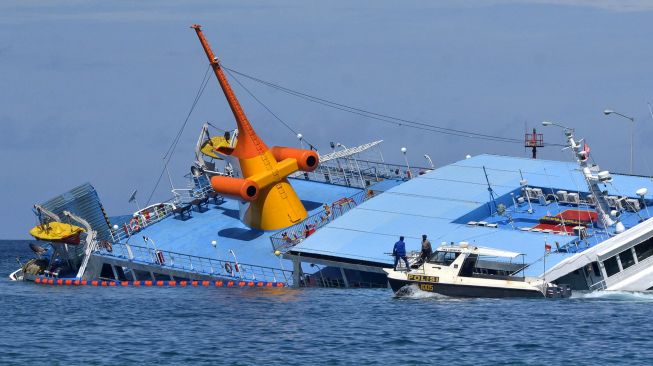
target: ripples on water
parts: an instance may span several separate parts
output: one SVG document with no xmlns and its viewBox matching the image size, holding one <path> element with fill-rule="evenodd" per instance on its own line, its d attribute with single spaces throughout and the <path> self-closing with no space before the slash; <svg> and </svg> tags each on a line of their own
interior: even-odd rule
<svg viewBox="0 0 653 366">
<path fill-rule="evenodd" d="M 2 314 L 2 336 L 0 340 L 0 364 L 185 364 L 282 365 L 341 364 L 364 365 L 411 364 L 527 364 L 552 365 L 653 364 L 651 312 L 653 308 L 653 293 L 603 293 L 577 294 L 567 300 L 483 299 L 456 299 L 415 291 L 409 296 L 395 298 L 390 290 L 286 289 L 265 290 L 213 288 L 130 288 L 55 287 L 9 281 L 7 275 L 16 267 L 15 256 L 29 257 L 26 245 L 0 242 L 0 310 Z"/>
</svg>

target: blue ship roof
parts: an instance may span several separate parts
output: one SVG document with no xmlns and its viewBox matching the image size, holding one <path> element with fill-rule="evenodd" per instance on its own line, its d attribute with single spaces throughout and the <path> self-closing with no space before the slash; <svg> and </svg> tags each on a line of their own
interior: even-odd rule
<svg viewBox="0 0 653 366">
<path fill-rule="evenodd" d="M 512 206 L 511 194 L 520 195 L 520 182 L 523 176 L 530 186 L 581 193 L 587 191 L 584 179 L 576 163 L 490 155 L 480 155 L 433 170 L 394 187 L 354 208 L 345 215 L 336 219 L 294 247 L 293 251 L 308 255 L 335 256 L 353 260 L 369 261 L 389 264 L 393 260 L 388 254 L 400 235 L 406 236 L 407 250 L 420 250 L 421 234 L 427 234 L 434 248 L 442 242 L 455 242 L 466 241 L 477 245 L 509 250 L 525 254 L 526 263 L 536 262 L 545 255 L 545 240 L 563 247 L 576 239 L 573 235 L 546 234 L 519 230 L 524 226 L 532 226 L 539 218 L 579 207 L 566 207 L 557 203 L 544 205 L 533 204 L 533 213 L 526 213 L 524 209 Z M 634 197 L 637 189 L 646 187 L 650 190 L 645 199 L 650 199 L 653 192 L 653 183 L 646 177 L 613 174 L 613 182 L 608 188 L 609 194 Z M 492 205 L 488 188 L 488 179 L 498 203 L 505 203 L 515 222 L 507 223 L 503 217 L 492 216 Z M 636 213 L 624 213 L 622 220 L 627 228 L 639 223 L 640 216 L 646 212 L 642 210 Z M 499 229 L 466 225 L 470 220 L 481 220 L 500 223 Z M 567 257 L 568 253 L 553 253 L 546 257 L 547 268 Z M 596 235 L 585 245 L 594 245 L 597 241 L 606 240 L 607 236 Z M 542 264 L 526 272 L 530 275 L 542 274 Z M 488 176 L 487 181 L 484 172 L 484 166 Z"/>
<path fill-rule="evenodd" d="M 234 260 L 229 250 L 233 250 L 239 262 L 244 263 L 278 268 L 280 265 L 279 258 L 274 255 L 269 237 L 273 233 L 250 229 L 239 220 L 238 201 L 229 199 L 217 206 L 209 203 L 209 209 L 204 212 L 192 211 L 192 218 L 183 221 L 172 216 L 145 228 L 131 238 L 130 243 L 143 246 L 142 236 L 146 236 L 154 240 L 158 249 L 205 257 Z M 361 191 L 360 189 L 297 179 L 290 179 L 291 184 L 304 204 L 310 215 L 321 210 L 324 203 L 331 203 L 345 197 L 349 197 Z M 213 248 L 211 244 L 213 240 L 217 241 L 217 247 Z"/>
</svg>

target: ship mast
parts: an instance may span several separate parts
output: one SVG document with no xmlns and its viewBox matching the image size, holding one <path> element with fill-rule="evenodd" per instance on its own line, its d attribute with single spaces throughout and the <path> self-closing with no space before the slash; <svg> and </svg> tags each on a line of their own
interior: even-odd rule
<svg viewBox="0 0 653 366">
<path fill-rule="evenodd" d="M 238 129 L 238 140 L 234 147 L 220 147 L 214 150 L 221 154 L 237 158 L 242 177 L 211 176 L 211 186 L 215 191 L 241 200 L 240 209 L 241 221 L 250 227 L 262 230 L 276 230 L 291 226 L 306 218 L 308 214 L 300 199 L 288 181 L 287 176 L 299 170 L 310 172 L 314 171 L 320 162 L 316 151 L 279 146 L 269 148 L 256 133 L 248 120 L 227 79 L 224 71 L 204 36 L 200 26 L 196 24 L 191 27 L 195 30 L 235 118 Z"/>
<path fill-rule="evenodd" d="M 213 52 L 208 42 L 204 36 L 200 25 L 195 24 L 190 27 L 195 30 L 225 96 L 236 120 L 239 133 L 238 142 L 232 155 L 241 158 L 247 159 L 264 153 L 268 148 L 262 140 L 258 137 L 246 116 L 221 67 L 220 62 Z"/>
<path fill-rule="evenodd" d="M 568 147 L 571 149 L 584 177 L 590 193 L 595 197 L 596 205 L 595 209 L 599 218 L 598 223 L 599 227 L 605 229 L 616 224 L 615 233 L 619 233 L 623 231 L 623 226 L 615 216 L 611 214 L 610 205 L 606 196 L 599 186 L 598 183 L 609 183 L 612 179 L 608 171 L 599 172 L 596 176 L 592 173 L 590 165 L 588 164 L 589 150 L 585 143 L 582 147 L 579 141 L 574 140 L 573 130 L 564 126 L 564 133 L 567 140 Z"/>
</svg>

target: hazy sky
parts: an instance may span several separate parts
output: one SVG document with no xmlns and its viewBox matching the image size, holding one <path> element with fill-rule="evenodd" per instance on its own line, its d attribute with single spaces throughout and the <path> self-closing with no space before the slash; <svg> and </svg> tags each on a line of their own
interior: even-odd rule
<svg viewBox="0 0 653 366">
<path fill-rule="evenodd" d="M 88 180 L 96 187 L 110 216 L 134 211 L 126 201 L 133 188 L 147 196 L 162 168 L 162 156 L 185 118 L 208 63 L 190 24 L 200 23 L 218 56 L 230 67 L 300 91 L 378 112 L 450 127 L 522 139 L 526 122 L 530 128 L 548 119 L 572 126 L 591 143 L 593 156 L 605 169 L 628 171 L 629 121 L 601 114 L 608 107 L 636 117 L 635 173 L 653 175 L 653 164 L 644 159 L 653 155 L 653 121 L 648 113 L 647 101 L 653 102 L 652 66 L 653 2 L 605 0 L 383 1 L 183 1 L 132 2 L 44 1 L 1 1 L 0 6 L 0 189 L 4 201 L 0 208 L 0 238 L 25 238 L 35 220 L 30 207 Z M 527 157 L 523 146 L 459 138 L 397 127 L 312 104 L 243 80 L 274 111 L 324 151 L 332 140 L 351 146 L 383 138 L 385 159 L 401 162 L 400 146 L 407 146 L 411 164 L 424 165 L 423 153 L 429 153 L 437 166 L 454 162 L 469 154 L 491 153 Z M 186 184 L 181 177 L 188 170 L 200 125 L 205 121 L 232 128 L 234 121 L 215 80 L 211 80 L 188 125 L 171 166 L 177 186 Z M 298 145 L 295 137 L 234 84 L 249 118 L 269 145 Z M 554 147 L 540 151 L 543 158 L 568 161 L 568 153 Z M 558 130 L 545 130 L 545 141 L 563 142 Z M 165 183 L 156 195 L 159 200 L 170 196 Z"/>
</svg>

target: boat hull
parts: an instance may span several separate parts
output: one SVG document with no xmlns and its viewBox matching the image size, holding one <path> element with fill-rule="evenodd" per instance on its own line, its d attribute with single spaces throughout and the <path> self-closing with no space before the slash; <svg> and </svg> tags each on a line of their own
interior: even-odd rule
<svg viewBox="0 0 653 366">
<path fill-rule="evenodd" d="M 405 286 L 416 285 L 420 290 L 430 292 L 437 293 L 445 296 L 454 297 L 494 298 L 544 298 L 545 296 L 542 292 L 537 289 L 512 289 L 510 288 L 457 284 L 435 283 L 416 281 L 396 279 L 389 277 L 388 279 L 392 289 L 396 292 Z"/>
</svg>

